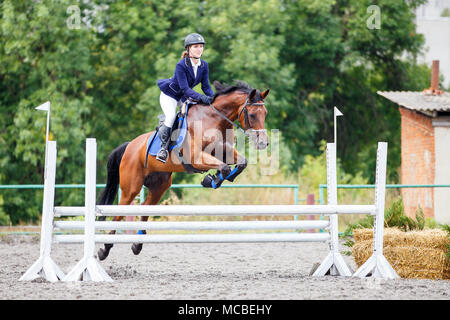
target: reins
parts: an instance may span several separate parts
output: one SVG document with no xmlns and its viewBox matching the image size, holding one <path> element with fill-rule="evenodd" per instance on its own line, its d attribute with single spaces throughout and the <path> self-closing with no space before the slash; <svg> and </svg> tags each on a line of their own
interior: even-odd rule
<svg viewBox="0 0 450 320">
<path fill-rule="evenodd" d="M 243 128 L 238 124 L 237 124 L 232 121 L 225 115 L 214 107 L 210 102 L 209 106 L 224 119 L 235 127 L 243 132 L 245 136 L 249 136 L 248 132 L 246 131 L 251 130 L 255 132 L 264 132 L 267 130 L 265 129 L 254 129 L 250 127 L 250 123 L 248 117 L 248 111 L 247 106 L 260 106 L 264 107 L 264 103 L 250 103 L 249 100 L 249 96 L 247 96 L 244 106 L 239 113 L 237 119 L 239 119 L 243 111 L 244 113 L 244 120 L 245 128 Z"/>
</svg>

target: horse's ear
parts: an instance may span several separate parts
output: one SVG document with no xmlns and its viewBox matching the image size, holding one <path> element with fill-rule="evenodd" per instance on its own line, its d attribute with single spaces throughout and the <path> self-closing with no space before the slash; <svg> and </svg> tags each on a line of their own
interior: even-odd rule
<svg viewBox="0 0 450 320">
<path fill-rule="evenodd" d="M 249 95 L 249 101 L 252 101 L 254 98 L 257 92 L 257 91 L 256 89 L 252 89 L 252 90 Z"/>
<path fill-rule="evenodd" d="M 263 91 L 261 94 L 262 99 L 265 99 L 270 91 L 270 89 L 266 89 L 268 90 Z"/>
<path fill-rule="evenodd" d="M 216 79 L 213 83 L 214 87 L 215 87 L 216 91 L 219 91 L 225 87 L 218 81 Z"/>
</svg>

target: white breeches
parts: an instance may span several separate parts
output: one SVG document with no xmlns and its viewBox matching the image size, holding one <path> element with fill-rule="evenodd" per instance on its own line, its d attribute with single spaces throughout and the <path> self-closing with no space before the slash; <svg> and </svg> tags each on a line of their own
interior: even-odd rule
<svg viewBox="0 0 450 320">
<path fill-rule="evenodd" d="M 178 103 L 177 101 L 169 96 L 165 95 L 162 91 L 160 97 L 160 104 L 163 111 L 165 115 L 165 119 L 164 123 L 167 127 L 171 128 L 175 120 L 176 116 L 176 111 Z"/>
</svg>

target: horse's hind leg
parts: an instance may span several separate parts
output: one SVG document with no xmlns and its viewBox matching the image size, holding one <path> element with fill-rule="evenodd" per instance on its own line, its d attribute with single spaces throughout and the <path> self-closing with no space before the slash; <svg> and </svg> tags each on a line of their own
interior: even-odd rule
<svg viewBox="0 0 450 320">
<path fill-rule="evenodd" d="M 145 201 L 144 201 L 143 205 L 156 205 L 164 194 L 170 187 L 172 183 L 172 173 L 168 172 L 155 172 L 148 175 L 145 179 L 144 184 L 148 189 L 148 194 Z M 135 255 L 137 255 L 141 252 L 143 245 L 142 243 L 134 243 L 132 246 L 132 250 Z M 148 216 L 141 216 L 141 221 L 145 222 L 148 220 Z M 137 233 L 142 234 L 146 234 L 146 230 L 141 230 Z"/>
<path fill-rule="evenodd" d="M 100 248 L 97 253 L 99 260 L 104 260 L 108 256 L 110 251 L 113 246 L 113 244 L 111 243 L 105 243 L 104 246 L 104 248 Z M 113 221 L 120 221 L 122 218 L 122 216 L 117 216 L 113 218 Z M 113 230 L 108 233 L 110 234 L 115 234 L 115 230 Z"/>
<path fill-rule="evenodd" d="M 131 192 L 123 191 L 121 195 L 121 199 L 120 200 L 119 205 L 129 205 L 135 198 L 140 191 L 141 190 Z M 104 248 L 100 248 L 98 251 L 97 255 L 99 259 L 100 260 L 104 260 L 108 256 L 110 251 L 114 244 L 110 243 L 104 243 Z M 123 216 L 115 216 L 112 221 L 118 221 L 122 220 Z M 111 234 L 115 234 L 116 230 L 113 230 L 108 233 Z"/>
</svg>

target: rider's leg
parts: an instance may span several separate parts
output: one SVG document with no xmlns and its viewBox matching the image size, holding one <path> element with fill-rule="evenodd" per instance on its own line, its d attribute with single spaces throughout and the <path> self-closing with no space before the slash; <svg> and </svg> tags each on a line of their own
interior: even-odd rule
<svg viewBox="0 0 450 320">
<path fill-rule="evenodd" d="M 161 107 L 165 115 L 165 119 L 164 122 L 158 131 L 160 136 L 161 142 L 161 148 L 158 152 L 156 159 L 163 162 L 166 162 L 168 155 L 168 146 L 170 142 L 171 129 L 175 120 L 176 116 L 177 101 L 161 92 L 160 101 Z"/>
</svg>

